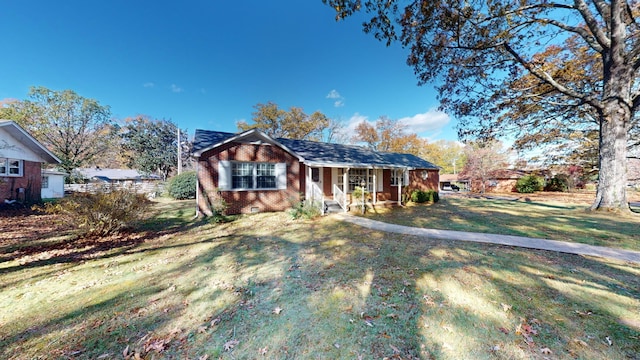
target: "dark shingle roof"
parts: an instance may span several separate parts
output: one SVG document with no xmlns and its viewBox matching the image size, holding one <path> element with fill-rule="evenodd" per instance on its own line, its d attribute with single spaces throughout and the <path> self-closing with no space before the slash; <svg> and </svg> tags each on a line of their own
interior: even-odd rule
<svg viewBox="0 0 640 360">
<path fill-rule="evenodd" d="M 280 138 L 274 140 L 284 147 L 303 159 L 305 163 L 309 165 L 338 166 L 373 167 L 406 167 L 426 169 L 438 169 L 437 166 L 412 154 L 390 153 L 378 152 L 359 146 L 290 139 Z M 194 140 L 193 153 L 199 152 L 230 139 L 238 134 L 197 129 Z"/>
</svg>

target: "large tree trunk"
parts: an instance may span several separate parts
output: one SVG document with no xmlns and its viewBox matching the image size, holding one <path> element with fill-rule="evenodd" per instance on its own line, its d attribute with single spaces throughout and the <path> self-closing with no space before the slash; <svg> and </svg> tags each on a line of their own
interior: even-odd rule
<svg viewBox="0 0 640 360">
<path fill-rule="evenodd" d="M 627 177 L 626 160 L 627 154 L 627 140 L 628 134 L 627 129 L 630 113 L 624 109 L 625 105 L 621 105 L 619 101 L 613 100 L 605 107 L 600 127 L 599 162 L 599 179 L 597 189 L 596 198 L 591 208 L 592 210 L 625 211 L 630 211 L 626 195 Z"/>
</svg>

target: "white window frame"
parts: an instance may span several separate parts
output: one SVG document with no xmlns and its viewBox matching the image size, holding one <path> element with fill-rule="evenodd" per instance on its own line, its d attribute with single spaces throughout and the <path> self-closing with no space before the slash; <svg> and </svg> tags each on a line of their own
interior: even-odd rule
<svg viewBox="0 0 640 360">
<path fill-rule="evenodd" d="M 400 185 L 405 186 L 408 184 L 409 180 L 408 171 L 404 171 L 403 169 L 391 169 L 391 178 L 390 185 L 392 186 L 396 186 Z M 400 183 L 401 180 L 401 185 Z"/>
<path fill-rule="evenodd" d="M 41 188 L 44 189 L 48 189 L 49 187 L 49 176 L 44 175 L 46 176 L 42 176 L 42 184 Z"/>
<path fill-rule="evenodd" d="M 22 177 L 24 173 L 24 160 L 7 158 L 0 158 L 0 176 L 15 177 Z"/>
<path fill-rule="evenodd" d="M 367 185 L 367 191 L 372 192 L 376 184 L 374 184 L 373 177 L 376 169 L 360 168 L 350 168 L 348 176 L 348 194 L 354 191 L 356 186 L 359 188 L 363 177 L 365 177 Z M 338 170 L 337 182 L 337 186 L 342 189 L 343 187 L 343 176 L 345 169 L 340 167 Z"/>
<path fill-rule="evenodd" d="M 286 163 L 258 162 L 224 161 L 220 161 L 218 165 L 218 189 L 225 191 L 254 191 L 277 190 L 286 189 Z M 251 176 L 250 185 L 245 187 L 234 187 L 233 176 L 242 176 L 234 174 L 240 166 L 243 167 L 245 172 L 248 170 L 252 175 L 242 175 L 243 176 Z M 273 177 L 274 187 L 258 187 L 259 184 L 264 183 L 265 179 L 259 179 L 265 177 Z"/>
</svg>

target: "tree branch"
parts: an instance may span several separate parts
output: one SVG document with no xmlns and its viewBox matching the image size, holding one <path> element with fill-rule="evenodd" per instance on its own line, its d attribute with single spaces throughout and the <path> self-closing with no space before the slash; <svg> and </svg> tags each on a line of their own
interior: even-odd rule
<svg viewBox="0 0 640 360">
<path fill-rule="evenodd" d="M 535 68 L 532 64 L 523 58 L 505 41 L 503 45 L 507 52 L 513 56 L 515 60 L 537 78 L 553 87 L 565 95 L 578 99 L 595 107 L 600 108 L 602 107 L 599 101 L 595 97 L 581 94 L 571 89 L 566 87 L 559 83 L 550 75 L 546 72 Z"/>
<path fill-rule="evenodd" d="M 575 4 L 576 8 L 583 18 L 587 26 L 594 36 L 597 42 L 605 49 L 611 47 L 611 42 L 606 32 L 602 29 L 594 15 L 592 14 L 584 0 L 575 0 Z M 602 16 L 604 18 L 608 28 L 610 28 L 609 17 L 604 15 L 609 13 L 608 5 L 601 0 L 593 0 Z"/>
</svg>

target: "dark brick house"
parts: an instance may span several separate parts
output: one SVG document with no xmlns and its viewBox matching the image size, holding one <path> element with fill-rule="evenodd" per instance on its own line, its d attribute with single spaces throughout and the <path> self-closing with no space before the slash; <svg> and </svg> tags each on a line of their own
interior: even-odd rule
<svg viewBox="0 0 640 360">
<path fill-rule="evenodd" d="M 370 201 L 373 206 L 392 203 L 399 204 L 403 195 L 414 189 L 438 191 L 439 168 L 429 162 L 411 154 L 383 153 L 356 146 L 280 138 L 274 139 L 255 128 L 238 134 L 197 129 L 194 140 L 193 155 L 197 163 L 197 201 L 199 212 L 211 215 L 211 202 L 221 198 L 228 204 L 227 213 L 231 214 L 285 210 L 302 197 L 318 204 L 323 211 L 327 202 L 338 203 L 346 212 L 352 200 L 351 195 L 356 186 L 364 186 L 370 194 Z"/>
<path fill-rule="evenodd" d="M 30 203 L 41 200 L 42 176 L 42 163 L 59 164 L 60 160 L 23 129 L 13 121 L 0 120 L 0 203 L 17 201 Z"/>
</svg>

